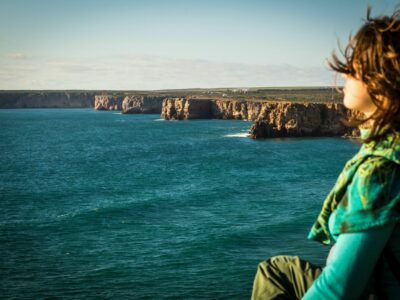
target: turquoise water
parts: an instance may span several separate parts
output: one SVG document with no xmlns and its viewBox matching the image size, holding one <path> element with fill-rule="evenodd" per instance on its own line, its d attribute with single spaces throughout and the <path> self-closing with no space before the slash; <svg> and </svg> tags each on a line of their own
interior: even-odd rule
<svg viewBox="0 0 400 300">
<path fill-rule="evenodd" d="M 357 152 L 359 145 L 341 138 L 313 138 L 254 140 L 242 136 L 252 124 L 248 122 L 228 120 L 163 121 L 156 115 L 124 115 L 114 112 L 101 112 L 88 109 L 20 109 L 0 111 L 0 293 L 2 298 L 58 298 L 201 299 L 249 299 L 257 262 L 277 254 L 298 255 L 317 264 L 323 264 L 328 249 L 318 243 L 306 240 L 306 236 L 325 198 L 346 161 Z"/>
</svg>

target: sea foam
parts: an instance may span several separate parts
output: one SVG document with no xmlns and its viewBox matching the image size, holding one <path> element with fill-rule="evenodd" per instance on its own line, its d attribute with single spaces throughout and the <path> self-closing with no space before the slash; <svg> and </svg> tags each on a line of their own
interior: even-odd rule
<svg viewBox="0 0 400 300">
<path fill-rule="evenodd" d="M 240 133 L 236 133 L 224 135 L 224 137 L 249 137 L 249 134 L 246 132 L 242 132 Z"/>
</svg>

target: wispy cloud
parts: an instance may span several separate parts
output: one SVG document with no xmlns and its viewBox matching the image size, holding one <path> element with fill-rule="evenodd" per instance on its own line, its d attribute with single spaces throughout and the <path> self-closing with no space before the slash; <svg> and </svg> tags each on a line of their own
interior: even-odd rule
<svg viewBox="0 0 400 300">
<path fill-rule="evenodd" d="M 333 74 L 322 66 L 316 67 L 302 68 L 286 64 L 280 65 L 246 64 L 219 62 L 201 59 L 185 59 L 140 55 L 134 55 L 114 56 L 81 59 L 65 58 L 32 57 L 19 53 L 7 54 L 0 62 L 0 89 L 36 89 L 40 88 L 55 89 L 122 89 L 127 90 L 144 89 L 192 88 L 199 87 L 203 88 L 226 87 L 284 86 L 321 86 L 333 84 Z"/>
<path fill-rule="evenodd" d="M 4 56 L 7 58 L 8 58 L 16 60 L 25 60 L 29 58 L 27 55 L 20 53 L 9 53 Z"/>
</svg>

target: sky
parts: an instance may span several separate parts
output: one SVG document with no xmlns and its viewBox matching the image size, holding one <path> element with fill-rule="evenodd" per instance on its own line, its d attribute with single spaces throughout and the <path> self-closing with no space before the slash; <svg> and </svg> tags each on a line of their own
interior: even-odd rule
<svg viewBox="0 0 400 300">
<path fill-rule="evenodd" d="M 350 34 L 355 34 L 365 19 L 368 4 L 372 5 L 372 15 L 391 14 L 399 1 L 329 0 L 248 0 L 244 1 L 198 0 L 34 0 L 0 0 L 0 90 L 33 89 L 144 90 L 189 88 L 309 86 L 332 86 L 340 80 L 328 68 L 326 62 L 334 49 L 338 53 L 338 39 L 344 47 Z"/>
</svg>

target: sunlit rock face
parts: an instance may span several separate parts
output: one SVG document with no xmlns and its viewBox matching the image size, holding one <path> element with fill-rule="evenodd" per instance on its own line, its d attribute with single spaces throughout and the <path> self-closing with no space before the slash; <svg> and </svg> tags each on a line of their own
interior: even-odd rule
<svg viewBox="0 0 400 300">
<path fill-rule="evenodd" d="M 161 112 L 163 97 L 151 96 L 141 96 L 135 95 L 133 96 L 127 96 L 123 99 L 122 104 L 122 112 L 126 114 L 145 113 L 156 114 L 160 114 Z"/>
<path fill-rule="evenodd" d="M 161 117 L 168 120 L 173 119 L 178 120 L 197 119 L 201 118 L 232 119 L 255 121 L 248 134 L 253 138 L 284 137 L 319 136 L 340 136 L 355 137 L 359 135 L 359 130 L 352 127 L 346 126 L 343 120 L 347 120 L 351 115 L 360 113 L 348 110 L 343 104 L 333 103 L 296 103 L 284 101 L 261 101 L 214 99 L 194 99 L 187 97 L 185 98 L 168 98 L 163 100 Z"/>
<path fill-rule="evenodd" d="M 96 95 L 95 98 L 94 109 L 99 110 L 121 110 L 122 108 L 122 104 L 123 98 L 122 96 L 102 95 Z"/>
<path fill-rule="evenodd" d="M 250 129 L 249 133 L 252 138 L 285 137 L 320 136 L 334 136 L 359 137 L 359 132 L 358 128 L 347 126 L 344 121 L 355 115 L 360 116 L 360 112 L 352 111 L 346 108 L 343 104 L 331 103 L 324 104 L 316 103 L 274 103 L 264 105 L 264 109 Z"/>
<path fill-rule="evenodd" d="M 162 105 L 161 118 L 169 120 L 177 120 L 200 119 L 209 119 L 214 117 L 211 110 L 212 100 L 210 99 L 199 99 L 187 97 L 188 98 L 168 98 L 164 99 Z"/>
</svg>

